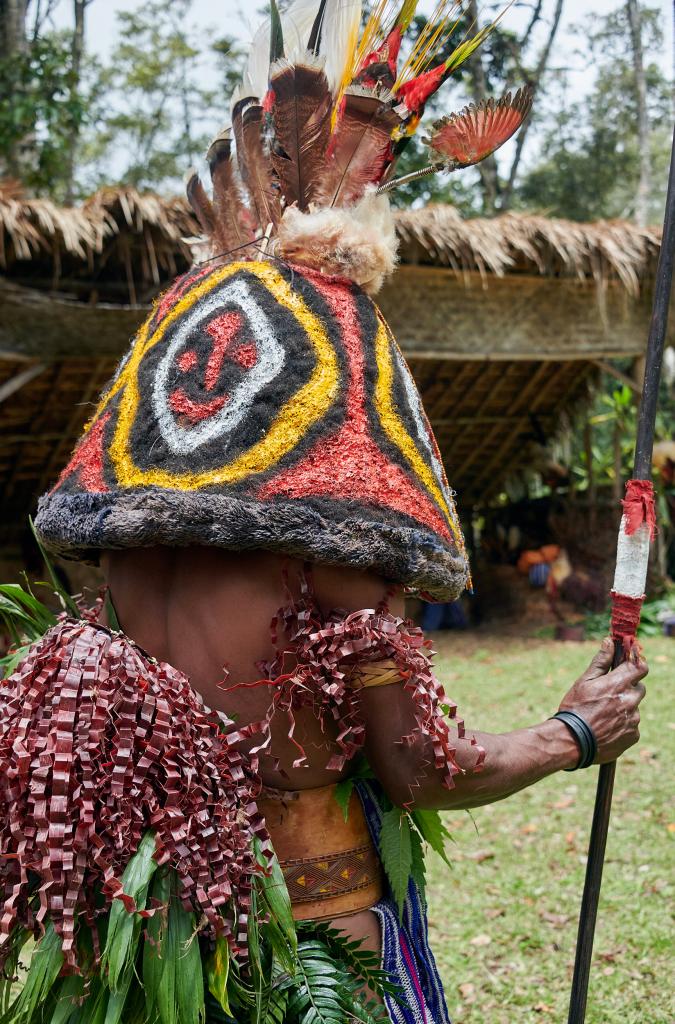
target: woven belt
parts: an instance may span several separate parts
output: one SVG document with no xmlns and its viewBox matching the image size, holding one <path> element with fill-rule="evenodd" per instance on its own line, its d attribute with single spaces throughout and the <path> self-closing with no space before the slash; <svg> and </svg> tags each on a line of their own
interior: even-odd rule
<svg viewBox="0 0 675 1024">
<path fill-rule="evenodd" d="M 360 801 L 354 792 L 350 801 L 347 822 L 334 796 L 335 785 L 300 791 L 263 790 L 258 803 L 263 814 L 286 880 L 296 920 L 324 920 L 352 914 L 371 908 L 383 895 L 381 864 L 372 840 Z"/>
</svg>

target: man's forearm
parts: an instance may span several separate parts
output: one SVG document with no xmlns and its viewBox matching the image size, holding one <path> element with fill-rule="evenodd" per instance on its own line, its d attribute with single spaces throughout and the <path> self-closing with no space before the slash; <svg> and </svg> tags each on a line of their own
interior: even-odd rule
<svg viewBox="0 0 675 1024">
<path fill-rule="evenodd" d="M 433 752 L 421 737 L 411 744 L 383 741 L 381 722 L 377 741 L 368 745 L 368 755 L 371 765 L 393 801 L 400 805 L 442 809 L 470 808 L 500 800 L 558 771 L 575 765 L 579 755 L 577 744 L 562 721 L 551 720 L 532 727 L 503 734 L 496 734 L 467 731 L 467 738 L 457 740 L 456 759 L 463 771 L 454 777 L 454 789 L 449 789 L 443 783 L 441 773 L 433 768 Z M 484 763 L 480 771 L 474 771 L 478 758 L 477 747 L 471 743 L 472 736 L 485 751 Z"/>
</svg>

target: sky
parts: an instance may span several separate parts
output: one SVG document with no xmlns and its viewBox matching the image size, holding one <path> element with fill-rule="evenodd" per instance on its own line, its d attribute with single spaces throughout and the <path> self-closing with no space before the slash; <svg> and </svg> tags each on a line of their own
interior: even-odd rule
<svg viewBox="0 0 675 1024">
<path fill-rule="evenodd" d="M 215 27 L 216 34 L 237 36 L 244 41 L 249 41 L 259 20 L 257 12 L 261 4 L 255 0 L 194 0 L 192 21 L 196 24 Z M 106 56 L 114 42 L 116 35 L 116 15 L 118 11 L 137 8 L 142 0 L 94 0 L 87 12 L 88 24 L 88 44 L 91 51 Z M 557 46 L 559 53 L 572 57 L 577 41 L 572 27 L 587 15 L 593 13 L 603 15 L 620 6 L 623 0 L 566 0 Z M 663 12 L 663 19 L 667 37 L 666 54 L 663 59 L 667 70 L 672 66 L 673 40 L 673 0 L 650 0 L 650 6 L 658 6 Z M 583 92 L 592 79 L 592 69 L 586 68 L 577 57 L 571 60 L 570 66 L 575 69 L 573 73 L 579 89 Z M 527 16 L 527 11 L 512 10 L 505 15 L 504 24 L 518 26 Z M 56 13 L 58 25 L 67 25 L 70 18 L 70 4 L 61 4 Z M 428 14 L 432 3 L 422 1 L 420 11 Z M 168 7 L 172 0 L 167 0 Z"/>
<path fill-rule="evenodd" d="M 568 70 L 566 92 L 569 103 L 581 97 L 592 87 L 594 71 L 577 51 L 582 42 L 574 28 L 589 14 L 605 15 L 623 5 L 624 0 L 566 0 L 551 66 Z M 194 0 L 189 26 L 202 27 L 205 43 L 211 38 L 227 35 L 249 42 L 260 20 L 259 13 L 262 0 Z M 143 0 L 93 0 L 87 10 L 87 49 L 90 54 L 99 55 L 104 62 L 118 38 L 116 18 L 119 11 L 138 9 Z M 673 19 L 675 0 L 647 0 L 650 6 L 659 8 L 663 14 L 665 45 L 660 61 L 666 74 L 671 76 L 673 67 Z M 502 23 L 517 30 L 526 25 L 532 5 L 528 3 L 506 12 Z M 70 24 L 72 4 L 66 0 L 61 0 L 53 16 L 56 27 L 65 27 Z M 204 87 L 216 86 L 216 60 L 204 64 Z M 430 14 L 436 0 L 421 0 L 419 8 L 420 13 Z M 221 126 L 215 120 L 212 127 L 207 116 L 204 120 L 205 130 L 216 132 Z M 513 140 L 500 153 L 500 160 L 509 160 Z M 532 132 L 525 151 L 526 164 L 533 144 Z M 553 10 L 552 0 L 548 0 L 544 9 Z M 645 40 L 645 49 L 649 54 L 649 43 Z M 166 0 L 168 10 L 172 0 Z"/>
</svg>

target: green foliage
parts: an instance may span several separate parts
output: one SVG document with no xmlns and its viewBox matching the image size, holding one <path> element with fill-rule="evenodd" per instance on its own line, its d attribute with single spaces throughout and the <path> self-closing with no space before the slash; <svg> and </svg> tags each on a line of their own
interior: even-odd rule
<svg viewBox="0 0 675 1024">
<path fill-rule="evenodd" d="M 382 827 L 380 837 L 380 857 L 401 916 L 407 893 L 408 884 L 413 868 L 412 838 L 409 815 L 398 807 L 392 807 L 384 811 L 382 818 Z"/>
<path fill-rule="evenodd" d="M 572 103 L 567 102 L 567 73 L 557 73 L 546 113 L 539 104 L 539 116 L 545 125 L 540 135 L 540 158 L 523 178 L 518 190 L 518 201 L 522 207 L 544 209 L 553 215 L 582 220 L 631 216 L 639 175 L 638 120 L 633 59 L 625 4 L 621 4 L 605 18 L 592 14 L 577 29 L 585 44 L 579 55 L 582 60 L 593 65 L 596 71 L 595 85 L 588 96 Z M 662 217 L 671 133 L 671 86 L 656 63 L 652 62 L 645 67 L 651 131 L 652 190 L 650 214 L 655 223 Z M 657 8 L 642 7 L 643 39 L 649 40 L 648 57 L 663 45 L 662 14 Z"/>
<path fill-rule="evenodd" d="M 141 919 L 137 913 L 130 913 L 121 899 L 117 899 L 113 902 L 109 920 L 106 943 L 103 952 L 101 966 L 107 977 L 107 983 L 113 994 L 125 986 L 127 977 L 133 970 L 139 945 L 141 928 Z M 133 900 L 138 911 L 144 910 L 147 901 L 149 884 L 158 865 L 154 859 L 155 847 L 155 839 L 151 833 L 147 833 L 142 839 L 137 851 L 130 860 L 122 876 L 122 882 L 124 893 Z"/>
<path fill-rule="evenodd" d="M 19 180 L 26 189 L 33 193 L 63 199 L 68 189 L 72 138 L 88 119 L 87 98 L 78 89 L 78 80 L 73 65 L 69 33 L 49 32 L 10 57 L 0 59 L 0 171 Z"/>
<path fill-rule="evenodd" d="M 48 922 L 44 934 L 38 943 L 33 953 L 27 975 L 21 991 L 16 1000 L 0 1019 L 0 1024 L 36 1024 L 41 1016 L 42 1010 L 59 975 L 63 962 L 62 943 L 52 924 Z"/>
<path fill-rule="evenodd" d="M 202 88 L 202 55 L 198 38 L 193 39 L 187 23 L 193 0 L 180 0 L 168 6 L 163 0 L 151 0 L 142 6 L 118 12 L 119 39 L 107 67 L 102 70 L 98 86 L 97 130 L 88 136 L 86 155 L 94 173 L 89 172 L 91 184 L 111 183 L 111 168 L 117 181 L 141 188 L 164 189 L 177 187 L 187 169 L 206 149 L 212 133 L 209 128 L 215 116 L 224 122 L 227 115 L 227 95 Z M 225 86 L 230 89 L 239 73 L 243 54 L 230 38 L 224 36 L 212 45 Z"/>
</svg>

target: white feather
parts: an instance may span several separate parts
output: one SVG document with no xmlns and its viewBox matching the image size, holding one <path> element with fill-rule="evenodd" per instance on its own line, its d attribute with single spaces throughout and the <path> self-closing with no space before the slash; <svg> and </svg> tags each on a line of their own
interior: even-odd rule
<svg viewBox="0 0 675 1024">
<path fill-rule="evenodd" d="M 325 69 L 329 84 L 335 96 L 344 78 L 347 67 L 351 66 L 358 43 L 362 12 L 362 0 L 328 0 L 325 13 L 321 46 L 321 54 L 325 56 Z"/>
<path fill-rule="evenodd" d="M 296 0 L 289 9 L 281 16 L 285 59 L 292 63 L 305 58 L 308 40 L 320 5 L 319 0 Z M 269 82 L 270 22 L 268 18 L 258 28 L 252 39 L 249 58 L 242 80 L 240 96 L 253 96 L 262 101 L 267 91 Z"/>
<path fill-rule="evenodd" d="M 282 17 L 285 56 L 292 62 L 303 58 L 306 52 L 308 40 L 319 10 L 320 4 L 319 0 L 296 0 Z"/>
</svg>

